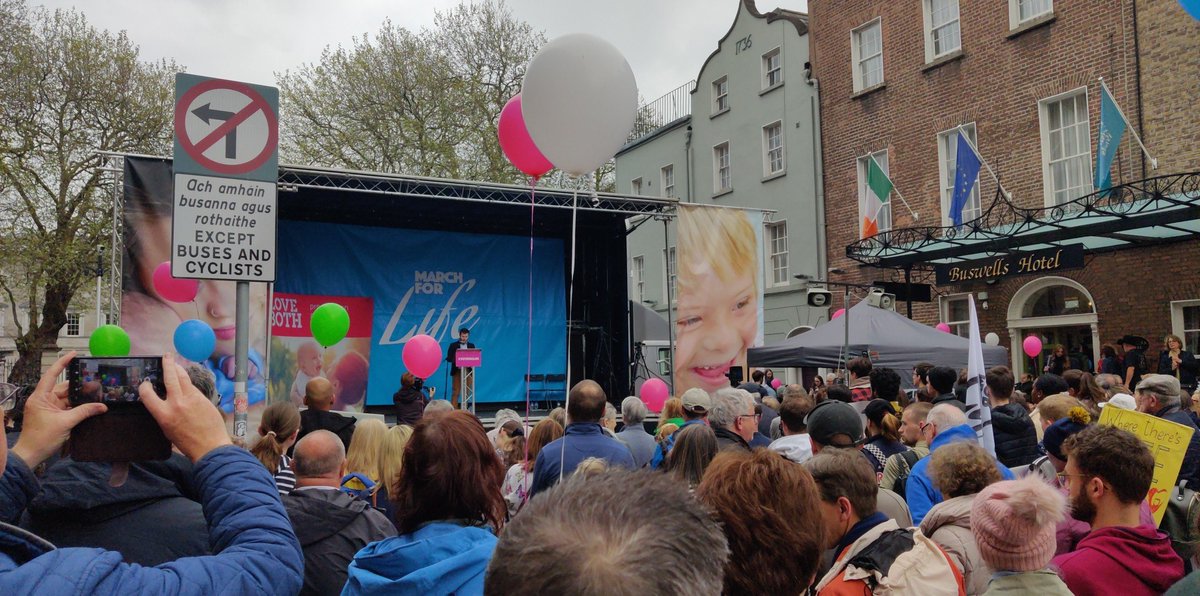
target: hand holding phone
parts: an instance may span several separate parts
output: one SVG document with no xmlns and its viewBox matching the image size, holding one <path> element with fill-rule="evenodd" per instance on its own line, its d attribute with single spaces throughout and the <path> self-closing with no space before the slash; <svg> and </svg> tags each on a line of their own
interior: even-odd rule
<svg viewBox="0 0 1200 596">
<path fill-rule="evenodd" d="M 55 384 L 55 380 L 75 357 L 76 353 L 72 351 L 59 358 L 45 373 L 26 402 L 22 432 L 12 450 L 17 455 L 31 468 L 40 464 L 61 448 L 70 436 L 72 429 L 83 421 L 106 411 L 106 406 L 101 403 L 84 404 L 74 408 L 68 408 L 68 383 Z"/>
<path fill-rule="evenodd" d="M 196 462 L 213 449 L 232 444 L 228 432 L 223 415 L 206 396 L 193 386 L 185 370 L 174 362 L 174 358 L 169 354 L 163 357 L 162 375 L 166 398 L 162 399 L 150 383 L 144 383 L 138 388 L 141 401 L 173 444 L 192 461 Z"/>
<path fill-rule="evenodd" d="M 166 394 L 163 382 L 163 360 L 159 357 L 83 357 L 72 360 L 68 365 L 69 403 L 77 408 L 97 404 L 104 405 L 106 413 L 81 423 L 72 431 L 68 452 L 76 461 L 126 462 L 167 459 L 170 455 L 171 445 L 158 424 L 139 400 L 139 386 L 144 382 L 155 385 L 162 394 Z"/>
</svg>

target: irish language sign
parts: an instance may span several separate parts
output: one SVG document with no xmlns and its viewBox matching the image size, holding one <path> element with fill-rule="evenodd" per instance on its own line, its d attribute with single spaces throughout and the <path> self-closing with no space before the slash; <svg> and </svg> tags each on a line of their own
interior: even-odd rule
<svg viewBox="0 0 1200 596">
<path fill-rule="evenodd" d="M 1155 464 L 1152 482 L 1147 498 L 1156 524 L 1160 524 L 1166 511 L 1167 503 L 1175 483 L 1194 430 L 1189 427 L 1136 411 L 1126 410 L 1110 406 L 1103 409 L 1099 420 L 1099 424 L 1107 424 L 1126 430 L 1137 436 L 1148 445 L 1153 455 Z"/>
</svg>

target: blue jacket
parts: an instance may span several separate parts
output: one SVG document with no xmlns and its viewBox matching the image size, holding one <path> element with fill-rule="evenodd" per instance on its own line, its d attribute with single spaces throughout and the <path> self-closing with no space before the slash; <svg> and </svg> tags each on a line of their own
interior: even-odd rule
<svg viewBox="0 0 1200 596">
<path fill-rule="evenodd" d="M 634 470 L 635 465 L 632 455 L 626 446 L 604 434 L 601 426 L 597 423 L 573 423 L 568 425 L 564 436 L 546 445 L 539 453 L 534 466 L 532 483 L 530 491 L 531 497 L 536 494 L 551 487 L 558 482 L 560 474 L 565 477 L 571 475 L 580 462 L 590 457 L 596 457 L 606 460 L 610 466 L 619 466 Z"/>
<path fill-rule="evenodd" d="M 907 481 L 906 496 L 914 526 L 918 526 L 933 506 L 943 501 L 943 496 L 933 485 L 927 470 L 931 457 L 923 457 L 913 466 Z M 977 441 L 977 435 L 970 425 L 964 424 L 949 428 L 939 433 L 930 444 L 930 455 L 942 446 L 958 441 L 968 440 Z M 1006 467 L 997 460 L 996 465 L 1004 480 L 1013 480 L 1016 476 Z"/>
<path fill-rule="evenodd" d="M 685 426 L 696 424 L 706 424 L 705 419 L 697 419 L 687 420 L 671 435 L 666 439 L 665 444 L 659 444 L 650 463 L 650 467 L 654 469 L 660 468 L 673 447 L 677 435 Z"/>
<path fill-rule="evenodd" d="M 368 544 L 356 554 L 348 569 L 348 580 L 342 595 L 375 594 L 470 595 L 483 593 L 485 573 L 498 539 L 489 529 L 450 522 L 434 522 L 425 525 L 413 533 L 390 538 Z"/>
<path fill-rule="evenodd" d="M 217 555 L 179 559 L 153 568 L 122 563 L 120 553 L 94 548 L 65 548 L 57 550 L 35 536 L 0 522 L 0 594 L 101 594 L 297 594 L 302 584 L 303 566 L 301 550 L 281 502 L 273 478 L 257 460 L 243 449 L 229 446 L 212 451 L 195 464 L 194 475 L 209 523 L 211 548 Z M 9 453 L 4 474 L 0 481 L 0 518 L 9 523 L 19 515 L 39 488 L 35 477 L 21 459 Z"/>
<path fill-rule="evenodd" d="M 1200 488 L 1200 431 L 1187 411 L 1182 410 L 1177 406 L 1162 409 L 1154 415 L 1160 418 L 1195 429 L 1188 445 L 1175 484 L 1180 480 L 1187 480 L 1189 487 L 1195 489 Z"/>
</svg>

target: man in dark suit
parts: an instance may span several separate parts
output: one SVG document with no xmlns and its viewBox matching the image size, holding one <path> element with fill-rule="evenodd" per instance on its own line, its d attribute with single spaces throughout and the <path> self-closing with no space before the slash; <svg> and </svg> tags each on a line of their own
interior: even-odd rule
<svg viewBox="0 0 1200 596">
<path fill-rule="evenodd" d="M 470 333 L 469 329 L 464 327 L 459 329 L 459 341 L 451 343 L 448 347 L 447 351 L 446 362 L 451 363 L 451 383 L 452 389 L 451 402 L 455 409 L 460 408 L 461 377 L 462 371 L 458 367 L 454 366 L 456 353 L 458 349 L 463 348 L 474 349 L 476 346 L 468 341 Z M 473 387 L 473 379 L 469 379 L 468 384 Z"/>
</svg>

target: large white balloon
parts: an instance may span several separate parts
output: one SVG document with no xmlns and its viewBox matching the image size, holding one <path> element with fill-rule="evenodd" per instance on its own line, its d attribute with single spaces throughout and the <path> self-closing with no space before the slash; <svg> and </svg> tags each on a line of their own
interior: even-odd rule
<svg viewBox="0 0 1200 596">
<path fill-rule="evenodd" d="M 616 47 L 604 40 L 589 34 L 569 34 L 552 40 L 540 49 L 528 66 L 522 86 L 522 112 L 528 132 L 541 153 L 558 168 L 573 175 L 581 175 L 599 168 L 625 143 L 633 126 L 637 110 L 637 88 L 632 69 Z"/>
<path fill-rule="evenodd" d="M 991 346 L 995 346 L 999 345 L 1000 338 L 997 334 L 993 332 L 988 332 L 985 336 L 984 340 L 986 344 Z"/>
</svg>

